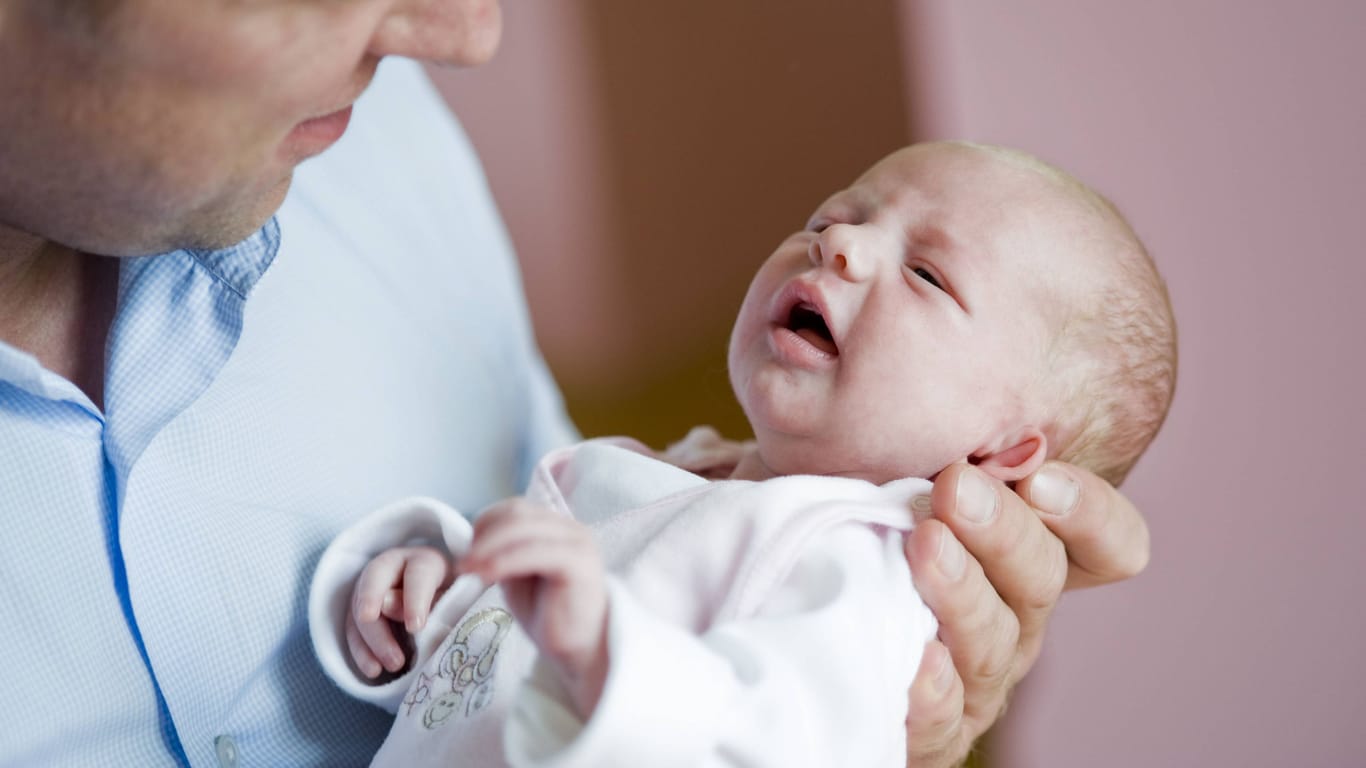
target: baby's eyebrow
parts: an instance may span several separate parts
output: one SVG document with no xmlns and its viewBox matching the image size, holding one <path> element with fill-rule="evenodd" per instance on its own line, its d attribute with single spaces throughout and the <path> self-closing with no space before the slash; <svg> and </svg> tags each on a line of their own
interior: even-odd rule
<svg viewBox="0 0 1366 768">
<path fill-rule="evenodd" d="M 885 194 L 879 190 L 871 189 L 865 184 L 858 183 L 850 187 L 840 190 L 826 199 L 820 209 L 835 208 L 847 215 L 863 219 L 873 215 L 888 206 L 890 202 Z"/>
<path fill-rule="evenodd" d="M 953 249 L 954 244 L 953 238 L 944 230 L 938 226 L 927 224 L 918 224 L 909 233 L 912 244 L 918 247 L 944 251 Z"/>
<path fill-rule="evenodd" d="M 861 209 L 860 200 L 850 190 L 846 189 L 838 192 L 826 199 L 817 210 L 818 215 L 822 213 L 829 215 L 832 210 L 839 212 L 839 215 L 847 215 L 851 211 Z"/>
</svg>

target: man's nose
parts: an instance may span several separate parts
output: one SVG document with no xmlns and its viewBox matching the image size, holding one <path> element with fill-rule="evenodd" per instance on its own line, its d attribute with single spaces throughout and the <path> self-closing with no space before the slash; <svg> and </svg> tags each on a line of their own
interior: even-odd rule
<svg viewBox="0 0 1366 768">
<path fill-rule="evenodd" d="M 498 0 L 381 0 L 389 4 L 371 39 L 368 52 L 378 57 L 393 55 L 455 66 L 475 66 L 486 62 L 496 50 L 501 37 L 502 19 Z"/>
<path fill-rule="evenodd" d="M 843 224 L 835 224 L 824 228 L 810 245 L 808 254 L 813 264 L 835 271 L 841 278 L 853 282 L 861 282 L 871 277 L 875 266 L 873 255 L 869 250 L 869 244 L 862 240 L 857 225 Z"/>
</svg>

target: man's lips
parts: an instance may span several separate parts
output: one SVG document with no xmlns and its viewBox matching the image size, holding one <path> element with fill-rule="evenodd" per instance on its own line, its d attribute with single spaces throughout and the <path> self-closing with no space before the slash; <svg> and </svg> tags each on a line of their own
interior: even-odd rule
<svg viewBox="0 0 1366 768">
<path fill-rule="evenodd" d="M 316 118 L 308 119 L 294 127 L 290 134 L 291 141 L 297 141 L 303 143 L 323 143 L 328 146 L 342 137 L 351 121 L 351 107 L 348 105 L 334 112 L 329 112 Z"/>
<path fill-rule="evenodd" d="M 286 138 L 284 143 L 286 151 L 304 157 L 318 154 L 341 138 L 349 124 L 353 108 L 349 105 L 334 112 L 306 120 L 295 126 Z"/>
<path fill-rule="evenodd" d="M 379 57 L 367 56 L 358 66 L 344 92 L 336 94 L 338 98 L 330 103 L 343 105 L 330 111 L 305 119 L 293 127 L 282 142 L 280 149 L 282 156 L 294 163 L 321 153 L 340 139 L 348 128 L 354 104 L 368 88 L 378 67 Z"/>
</svg>

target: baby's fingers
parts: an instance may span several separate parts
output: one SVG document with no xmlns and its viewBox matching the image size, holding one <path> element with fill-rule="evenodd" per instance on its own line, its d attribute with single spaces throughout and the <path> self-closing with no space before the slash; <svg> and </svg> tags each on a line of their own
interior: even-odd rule
<svg viewBox="0 0 1366 768">
<path fill-rule="evenodd" d="M 402 670 L 407 659 L 401 645 L 394 635 L 393 624 L 387 619 L 381 618 L 375 621 L 353 621 L 348 623 L 348 630 L 354 629 L 359 636 L 359 640 L 385 670 L 396 673 Z M 360 657 L 353 649 L 353 657 Z M 350 636 L 348 631 L 348 642 L 350 642 Z"/>
<path fill-rule="evenodd" d="M 409 556 L 402 577 L 402 621 L 409 634 L 416 634 L 425 624 L 438 591 L 444 589 L 450 582 L 452 570 L 445 555 L 431 547 L 422 547 L 414 550 Z"/>
<path fill-rule="evenodd" d="M 407 553 L 401 549 L 393 549 L 380 553 L 368 563 L 357 578 L 353 591 L 351 608 L 358 625 L 380 621 L 385 607 L 385 596 L 401 584 Z"/>
<path fill-rule="evenodd" d="M 534 531 L 526 536 L 504 540 L 498 548 L 484 552 L 474 564 L 482 578 L 489 582 L 500 582 L 507 579 L 522 578 L 534 576 L 560 581 L 566 580 L 582 569 L 597 562 L 593 542 L 586 536 L 579 536 L 571 530 Z"/>
<path fill-rule="evenodd" d="M 366 678 L 374 679 L 383 672 L 383 667 L 361 635 L 352 615 L 348 615 L 348 620 L 345 624 L 345 637 L 348 650 L 357 670 Z"/>
<path fill-rule="evenodd" d="M 474 538 L 469 550 L 459 564 L 464 572 L 478 573 L 487 583 L 509 578 L 536 575 L 552 577 L 565 568 L 566 551 L 592 542 L 586 528 L 570 519 L 541 514 L 508 513 L 482 518 L 476 526 Z"/>
</svg>

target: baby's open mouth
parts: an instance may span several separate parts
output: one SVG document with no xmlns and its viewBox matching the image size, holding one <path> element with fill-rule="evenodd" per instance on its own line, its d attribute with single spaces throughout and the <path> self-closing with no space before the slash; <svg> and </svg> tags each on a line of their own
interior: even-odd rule
<svg viewBox="0 0 1366 768">
<path fill-rule="evenodd" d="M 838 355 L 838 350 L 831 333 L 823 317 L 815 306 L 806 302 L 798 302 L 790 311 L 786 327 L 813 346 L 827 354 Z"/>
</svg>

